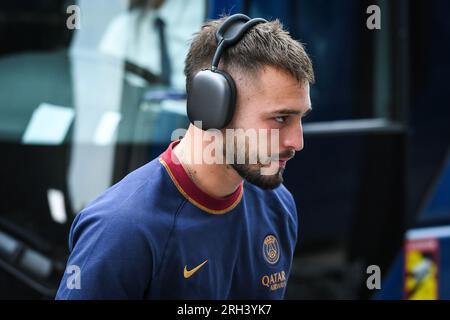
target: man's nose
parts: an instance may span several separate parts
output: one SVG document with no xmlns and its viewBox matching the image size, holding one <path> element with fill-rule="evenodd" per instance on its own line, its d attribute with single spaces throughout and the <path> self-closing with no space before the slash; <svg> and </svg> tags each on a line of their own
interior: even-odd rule
<svg viewBox="0 0 450 320">
<path fill-rule="evenodd" d="M 301 123 L 294 126 L 287 131 L 284 136 L 282 141 L 283 149 L 293 149 L 298 152 L 302 150 L 304 148 L 303 131 L 302 125 Z"/>
</svg>

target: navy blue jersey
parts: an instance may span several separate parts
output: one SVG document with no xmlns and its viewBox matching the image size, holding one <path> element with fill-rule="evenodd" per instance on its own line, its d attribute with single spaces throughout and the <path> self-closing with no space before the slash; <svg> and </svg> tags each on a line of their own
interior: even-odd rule
<svg viewBox="0 0 450 320">
<path fill-rule="evenodd" d="M 70 256 L 56 298 L 62 299 L 283 299 L 290 271 L 297 235 L 297 214 L 294 199 L 283 185 L 273 190 L 264 190 L 244 181 L 234 193 L 225 198 L 213 198 L 196 186 L 176 159 L 172 149 L 176 141 L 158 158 L 139 168 L 111 187 L 77 215 L 72 225 L 69 237 Z"/>
</svg>

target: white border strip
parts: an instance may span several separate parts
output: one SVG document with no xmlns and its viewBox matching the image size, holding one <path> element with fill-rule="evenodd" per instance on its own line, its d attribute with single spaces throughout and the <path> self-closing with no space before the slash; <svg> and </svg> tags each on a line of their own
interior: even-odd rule
<svg viewBox="0 0 450 320">
<path fill-rule="evenodd" d="M 439 238 L 450 237 L 450 226 L 443 226 L 441 227 L 432 227 L 416 229 L 409 230 L 406 234 L 406 238 L 410 240 L 426 238 Z"/>
<path fill-rule="evenodd" d="M 347 120 L 337 121 L 321 122 L 317 122 L 307 123 L 303 125 L 304 133 L 307 134 L 340 133 L 363 132 L 393 131 L 399 131 L 404 127 L 400 124 L 381 118 L 376 118 L 374 119 L 367 119 Z"/>
</svg>

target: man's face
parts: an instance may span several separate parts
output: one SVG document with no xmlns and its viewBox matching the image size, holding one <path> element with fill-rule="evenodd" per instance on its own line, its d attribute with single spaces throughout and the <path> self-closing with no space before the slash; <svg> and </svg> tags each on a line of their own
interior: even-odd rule
<svg viewBox="0 0 450 320">
<path fill-rule="evenodd" d="M 283 181 L 282 175 L 287 161 L 294 156 L 295 152 L 303 149 L 302 117 L 306 115 L 311 109 L 311 103 L 309 93 L 309 86 L 308 82 L 300 83 L 293 77 L 287 73 L 271 67 L 266 67 L 250 82 L 248 76 L 234 77 L 238 92 L 237 109 L 231 123 L 227 128 L 240 129 L 248 133 L 250 131 L 256 132 L 257 139 L 252 139 L 247 133 L 245 138 L 240 133 L 236 134 L 232 143 L 225 141 L 224 146 L 225 154 L 231 150 L 229 146 L 233 146 L 234 160 L 231 166 L 245 179 L 251 183 L 265 189 L 272 189 L 278 187 Z M 245 155 L 245 161 L 237 161 L 238 153 Z"/>
</svg>

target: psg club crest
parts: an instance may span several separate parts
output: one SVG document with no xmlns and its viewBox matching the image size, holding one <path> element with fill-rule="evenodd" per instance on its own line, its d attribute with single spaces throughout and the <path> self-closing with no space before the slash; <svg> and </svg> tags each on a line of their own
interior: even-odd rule
<svg viewBox="0 0 450 320">
<path fill-rule="evenodd" d="M 266 261 L 270 264 L 275 264 L 278 262 L 280 255 L 280 251 L 278 242 L 277 238 L 273 235 L 267 235 L 264 240 L 263 245 L 263 255 Z"/>
</svg>

